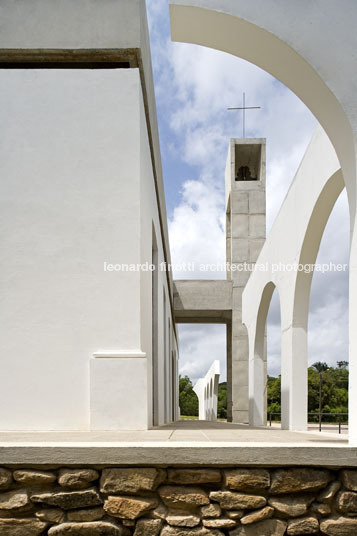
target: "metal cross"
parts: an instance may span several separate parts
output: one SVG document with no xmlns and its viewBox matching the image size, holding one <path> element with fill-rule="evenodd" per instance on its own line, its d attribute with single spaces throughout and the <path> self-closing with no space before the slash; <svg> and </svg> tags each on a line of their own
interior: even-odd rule
<svg viewBox="0 0 357 536">
<path fill-rule="evenodd" d="M 261 109 L 261 107 L 246 107 L 245 104 L 245 93 L 243 93 L 243 107 L 228 108 L 228 110 L 243 110 L 243 138 L 245 138 L 245 114 L 246 110 L 257 109 Z"/>
</svg>

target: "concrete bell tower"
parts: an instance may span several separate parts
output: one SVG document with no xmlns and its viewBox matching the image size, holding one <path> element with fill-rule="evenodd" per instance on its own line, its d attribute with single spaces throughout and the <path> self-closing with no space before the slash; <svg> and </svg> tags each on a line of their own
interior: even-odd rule
<svg viewBox="0 0 357 536">
<path fill-rule="evenodd" d="M 227 271 L 227 279 L 232 280 L 232 323 L 227 329 L 227 415 L 230 422 L 249 423 L 248 364 L 249 354 L 247 329 L 242 323 L 242 294 L 253 267 L 265 242 L 266 234 L 266 140 L 253 138 L 230 139 L 225 178 L 226 186 L 226 260 L 235 270 Z"/>
</svg>

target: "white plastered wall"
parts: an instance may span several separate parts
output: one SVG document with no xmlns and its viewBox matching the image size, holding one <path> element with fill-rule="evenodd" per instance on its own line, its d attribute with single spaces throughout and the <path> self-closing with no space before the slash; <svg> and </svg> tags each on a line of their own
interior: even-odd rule
<svg viewBox="0 0 357 536">
<path fill-rule="evenodd" d="M 158 425 L 166 424 L 172 420 L 176 382 L 178 381 L 177 374 L 173 380 L 170 370 L 175 340 L 170 304 L 170 290 L 166 273 L 160 266 L 165 261 L 151 158 L 146 119 L 141 91 L 139 88 L 137 105 L 140 121 L 140 134 L 137 145 L 140 164 L 139 197 L 140 263 L 143 267 L 152 263 L 152 233 L 154 228 L 157 245 L 157 267 L 158 273 L 157 296 L 157 341 L 158 367 L 153 372 L 152 349 L 152 274 L 150 270 L 140 270 L 139 285 L 140 304 L 137 312 L 140 325 L 140 345 L 136 357 L 128 358 L 125 351 L 112 351 L 112 356 L 107 352 L 108 357 L 94 358 L 91 363 L 92 377 L 91 404 L 92 428 L 102 430 L 129 429 L 145 429 L 153 425 L 153 399 L 155 395 L 158 400 Z M 157 374 L 157 393 L 153 393 L 153 374 Z M 114 274 L 114 283 L 121 274 Z M 125 302 L 119 305 L 125 312 Z M 131 413 L 126 412 L 128 407 L 132 408 Z M 118 385 L 118 378 L 122 379 Z M 126 204 L 125 198 L 121 201 Z M 117 371 L 114 375 L 113 369 Z"/>
<path fill-rule="evenodd" d="M 24 71 L 8 70 L 0 73 L 2 142 L 1 147 L 1 227 L 2 231 L 1 268 L 2 305 L 1 310 L 1 371 L 4 384 L 0 394 L 0 429 L 87 429 L 89 424 L 89 357 L 100 349 L 140 350 L 140 274 L 135 272 L 120 274 L 104 272 L 104 262 L 131 260 L 140 263 L 140 110 L 139 106 L 140 82 L 138 70 L 86 71 L 28 70 Z"/>
<path fill-rule="evenodd" d="M 0 72 L 2 142 L 0 148 L 2 165 L 1 202 L 2 247 L 1 252 L 1 372 L 4 383 L 0 393 L 0 430 L 66 430 L 146 428 L 152 424 L 151 331 L 151 272 L 104 272 L 104 262 L 111 264 L 151 262 L 151 230 L 153 221 L 158 239 L 159 262 L 164 260 L 148 137 L 138 69 L 100 70 L 10 70 Z M 159 290 L 167 295 L 166 317 L 170 318 L 169 293 L 166 275 L 159 273 Z M 159 354 L 162 360 L 170 358 L 163 348 L 163 319 L 159 326 Z M 163 378 L 160 387 L 161 413 L 160 422 L 165 423 L 164 408 L 169 401 L 163 398 Z"/>
<path fill-rule="evenodd" d="M 5 335 L 1 342 L 1 373 L 6 385 L 1 392 L 0 429 L 63 430 L 146 428 L 152 424 L 152 330 L 151 275 L 146 272 L 104 272 L 103 263 L 151 263 L 151 228 L 155 227 L 159 261 L 170 261 L 166 215 L 146 13 L 145 0 L 32 0 L 31 5 L 25 0 L 0 3 L 0 50 L 7 55 L 35 51 L 39 59 L 49 51 L 116 51 L 120 55 L 128 49 L 137 55 L 142 69 L 112 70 L 38 70 L 1 71 L 1 203 L 1 232 L 4 239 L 0 263 L 2 300 L 0 313 Z M 170 304 L 171 277 L 159 274 L 158 352 L 162 362 L 169 359 L 163 348 L 163 293 Z M 161 382 L 158 387 L 161 407 L 160 422 L 165 422 L 164 410 L 174 394 Z M 171 332 L 172 345 L 178 354 L 175 338 Z M 172 315 L 168 306 L 165 321 Z M 142 104 L 145 91 L 146 115 Z M 171 414 L 179 414 L 175 404 Z"/>
</svg>

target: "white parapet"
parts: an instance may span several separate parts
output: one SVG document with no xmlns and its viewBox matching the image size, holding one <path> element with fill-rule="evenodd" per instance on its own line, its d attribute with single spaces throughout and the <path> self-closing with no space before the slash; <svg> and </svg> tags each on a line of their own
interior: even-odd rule
<svg viewBox="0 0 357 536">
<path fill-rule="evenodd" d="M 210 368 L 204 378 L 200 378 L 196 383 L 193 389 L 197 395 L 199 400 L 199 420 L 206 420 L 213 421 L 217 419 L 218 389 L 220 373 L 220 362 L 216 359 Z"/>
</svg>

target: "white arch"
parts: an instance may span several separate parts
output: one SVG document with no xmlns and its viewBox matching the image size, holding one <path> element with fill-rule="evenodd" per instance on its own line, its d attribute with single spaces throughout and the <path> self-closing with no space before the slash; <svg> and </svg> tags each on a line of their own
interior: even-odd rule
<svg viewBox="0 0 357 536">
<path fill-rule="evenodd" d="M 352 0 L 340 0 L 337 6 L 335 0 L 316 0 L 311 6 L 291 0 L 209 0 L 173 0 L 170 6 L 172 40 L 197 44 L 223 51 L 245 59 L 267 71 L 291 89 L 308 107 L 316 117 L 330 138 L 340 159 L 345 178 L 352 214 L 355 206 L 356 178 L 356 158 L 353 133 L 357 132 L 356 102 L 357 78 L 354 59 L 357 42 L 355 28 L 355 21 L 357 17 L 357 4 Z M 305 23 L 308 14 L 310 24 Z"/>
<path fill-rule="evenodd" d="M 252 415 L 252 424 L 259 425 L 265 424 L 264 402 L 261 398 L 259 382 L 255 382 L 253 378 L 261 378 L 263 373 L 261 361 L 257 357 L 257 349 L 263 345 L 266 316 L 274 286 L 278 289 L 281 304 L 282 354 L 282 427 L 297 430 L 304 430 L 307 426 L 307 335 L 309 301 L 312 273 L 297 270 L 285 271 L 288 266 L 314 264 L 326 223 L 336 201 L 344 186 L 343 179 L 335 152 L 325 133 L 320 127 L 315 134 L 275 221 L 259 257 L 257 263 L 268 267 L 268 271 L 255 271 L 251 276 L 243 294 L 243 320 L 247 326 L 250 344 L 250 399 L 257 399 L 255 411 Z M 265 315 L 261 315 L 262 307 Z"/>
<path fill-rule="evenodd" d="M 193 387 L 194 392 L 197 394 L 199 401 L 199 420 L 217 420 L 218 390 L 220 372 L 220 362 L 216 359 L 213 363 L 204 378 L 200 378 Z"/>
<path fill-rule="evenodd" d="M 250 424 L 254 426 L 262 426 L 266 425 L 266 366 L 265 336 L 267 315 L 273 293 L 276 287 L 273 282 L 268 281 L 262 291 L 261 298 L 257 312 L 255 326 L 249 330 L 250 334 L 249 343 L 251 350 L 249 358 L 249 408 Z"/>
<path fill-rule="evenodd" d="M 357 37 L 354 26 L 357 15 L 357 3 L 353 0 L 316 0 L 307 4 L 293 0 L 207 0 L 174 0 L 170 7 L 172 34 L 173 40 L 198 44 L 224 51 L 245 59 L 264 69 L 282 82 L 301 98 L 322 125 L 330 139 L 338 157 L 347 191 L 351 217 L 350 292 L 350 444 L 357 444 L 357 418 L 352 418 L 353 409 L 357 406 L 357 331 L 355 327 L 357 323 L 357 236 L 355 230 L 356 196 L 357 88 L 357 71 L 355 67 L 355 51 L 357 47 Z M 282 342 L 282 353 L 291 351 L 292 340 L 300 338 L 299 329 L 295 328 Z M 289 392 L 289 409 L 285 426 L 303 427 L 302 423 L 292 421 L 294 402 Z M 291 379 L 295 372 L 293 368 L 285 375 Z M 284 393 L 287 387 L 282 385 Z M 309 24 L 305 24 L 308 16 Z"/>
</svg>

